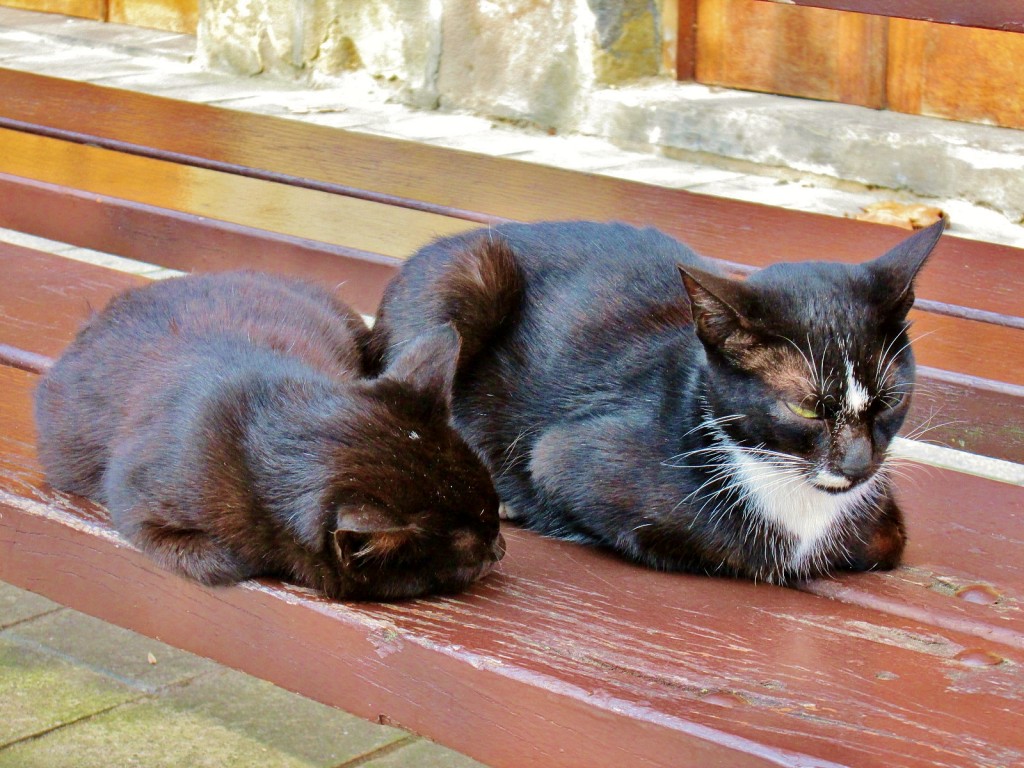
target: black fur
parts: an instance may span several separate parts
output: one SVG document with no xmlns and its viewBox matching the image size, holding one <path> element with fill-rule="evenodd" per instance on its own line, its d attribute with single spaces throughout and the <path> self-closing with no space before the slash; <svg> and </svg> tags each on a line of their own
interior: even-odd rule
<svg viewBox="0 0 1024 768">
<path fill-rule="evenodd" d="M 121 294 L 85 327 L 40 384 L 35 398 L 40 457 L 53 486 L 105 503 L 118 530 L 163 565 L 207 584 L 228 584 L 257 575 L 281 576 L 338 598 L 392 599 L 459 590 L 488 571 L 504 550 L 498 527 L 498 500 L 485 468 L 450 426 L 450 389 L 461 342 L 451 326 L 438 327 L 411 340 L 377 380 L 366 380 L 368 331 L 360 317 L 325 291 L 304 283 L 251 272 L 177 278 Z"/>
<path fill-rule="evenodd" d="M 371 346 L 388 361 L 407 340 L 441 323 L 452 322 L 477 355 L 455 378 L 455 425 L 487 461 L 509 516 L 545 534 L 609 547 L 652 567 L 734 575 L 783 582 L 843 568 L 892 568 L 899 562 L 906 538 L 882 460 L 907 411 L 915 371 L 904 318 L 913 300 L 912 281 L 941 233 L 941 225 L 920 233 L 873 263 L 851 266 L 834 263 L 778 264 L 743 282 L 722 277 L 688 248 L 655 230 L 612 224 L 567 222 L 510 225 L 436 241 L 410 259 L 386 291 Z M 453 299 L 452 286 L 466 282 L 466 273 L 488 276 L 475 283 L 503 287 L 486 296 Z M 475 325 L 482 307 L 501 307 L 501 318 Z"/>
</svg>

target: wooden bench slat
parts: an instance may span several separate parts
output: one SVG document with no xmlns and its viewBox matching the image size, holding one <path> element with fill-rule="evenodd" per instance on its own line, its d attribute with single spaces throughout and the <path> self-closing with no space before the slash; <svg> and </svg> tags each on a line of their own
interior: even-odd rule
<svg viewBox="0 0 1024 768">
<path fill-rule="evenodd" d="M 405 258 L 432 237 L 462 232 L 474 226 L 464 220 L 230 174 L 0 128 L 0 172 L 11 175 L 184 213 L 193 214 L 243 226 L 257 227 L 272 233 L 337 244 L 396 258 Z"/>
<path fill-rule="evenodd" d="M 458 597 L 386 605 L 329 603 L 296 588 L 260 582 L 229 589 L 207 589 L 165 573 L 105 528 L 100 510 L 43 488 L 34 456 L 29 400 L 35 376 L 0 367 L 0 418 L 6 426 L 0 441 L 0 579 L 58 598 L 73 607 L 250 672 L 335 706 L 411 728 L 496 766 L 667 766 L 687 762 L 704 765 L 922 765 L 1011 764 L 1024 756 L 1024 733 L 1016 726 L 1024 683 L 1024 652 L 949 630 L 796 591 L 740 582 L 654 573 L 588 549 L 509 529 L 509 555 L 498 574 Z M 968 651 L 1000 657 L 999 665 L 973 666 L 955 657 Z"/>
<path fill-rule="evenodd" d="M 101 145 L 298 184 L 312 184 L 344 194 L 382 195 L 399 205 L 423 206 L 476 220 L 586 218 L 657 226 L 711 257 L 758 267 L 778 260 L 832 259 L 855 262 L 883 252 L 906 235 L 894 228 L 703 195 L 369 135 L 13 71 L 0 69 L 1 125 L 51 133 Z M 1024 272 L 1018 268 L 1022 250 L 946 236 L 920 279 L 919 298 L 941 303 L 1006 316 L 1019 326 L 1024 322 Z"/>
<path fill-rule="evenodd" d="M 1018 0 L 987 0 L 980 2 L 973 0 L 902 0 L 896 3 L 889 0 L 767 0 L 777 3 L 867 14 L 902 18 L 1005 31 L 1024 32 L 1024 10 Z"/>
<path fill-rule="evenodd" d="M 362 313 L 374 313 L 387 282 L 392 278 L 400 260 L 340 245 L 324 243 L 230 223 L 36 181 L 0 174 L 0 226 L 83 247 L 184 271 L 218 271 L 245 268 L 298 276 L 336 286 L 338 295 Z"/>
</svg>

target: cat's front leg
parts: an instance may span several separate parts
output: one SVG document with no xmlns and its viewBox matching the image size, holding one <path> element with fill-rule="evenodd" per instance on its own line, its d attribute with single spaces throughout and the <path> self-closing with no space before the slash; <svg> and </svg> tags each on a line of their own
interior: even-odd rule
<svg viewBox="0 0 1024 768">
<path fill-rule="evenodd" d="M 881 514 L 871 529 L 859 531 L 859 536 L 853 536 L 848 550 L 849 562 L 849 569 L 855 571 L 867 571 L 872 570 L 883 571 L 895 569 L 900 563 L 907 539 L 901 511 L 890 494 L 881 504 Z"/>
</svg>

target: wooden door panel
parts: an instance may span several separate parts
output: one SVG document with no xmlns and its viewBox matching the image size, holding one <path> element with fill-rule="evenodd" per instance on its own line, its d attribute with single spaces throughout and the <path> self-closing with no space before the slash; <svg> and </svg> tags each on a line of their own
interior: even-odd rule
<svg viewBox="0 0 1024 768">
<path fill-rule="evenodd" d="M 889 108 L 896 111 L 1019 128 L 1024 128 L 1024 91 L 1019 83 L 1024 66 L 1024 35 L 892 18 L 890 25 L 887 87 Z"/>
<path fill-rule="evenodd" d="M 0 0 L 0 6 L 34 11 L 60 14 L 97 20 L 104 20 L 106 13 L 106 0 Z"/>
<path fill-rule="evenodd" d="M 887 20 L 879 17 L 758 2 L 754 0 L 702 0 L 698 3 L 696 79 L 700 82 L 738 88 L 850 103 L 879 108 L 884 106 L 886 38 Z"/>
<path fill-rule="evenodd" d="M 198 0 L 109 0 L 109 21 L 136 26 L 190 34 L 196 34 L 198 19 Z"/>
</svg>

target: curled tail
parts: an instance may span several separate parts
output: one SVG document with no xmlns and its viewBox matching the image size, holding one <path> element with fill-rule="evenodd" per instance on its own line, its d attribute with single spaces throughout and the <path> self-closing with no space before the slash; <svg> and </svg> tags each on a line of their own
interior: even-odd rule
<svg viewBox="0 0 1024 768">
<path fill-rule="evenodd" d="M 457 329 L 462 341 L 459 363 L 461 369 L 475 358 L 518 313 L 524 290 L 524 282 L 513 251 L 506 239 L 489 231 L 466 243 L 464 247 L 453 252 L 443 278 L 438 285 L 438 315 L 435 320 L 440 323 L 449 322 Z"/>
<path fill-rule="evenodd" d="M 410 259 L 386 289 L 374 328 L 371 349 L 384 368 L 388 365 L 400 345 L 437 326 L 450 323 L 460 335 L 461 345 L 457 367 L 460 372 L 504 330 L 515 320 L 523 299 L 525 282 L 511 247 L 505 238 L 492 230 L 481 230 L 470 234 L 441 239 L 428 245 Z"/>
</svg>

